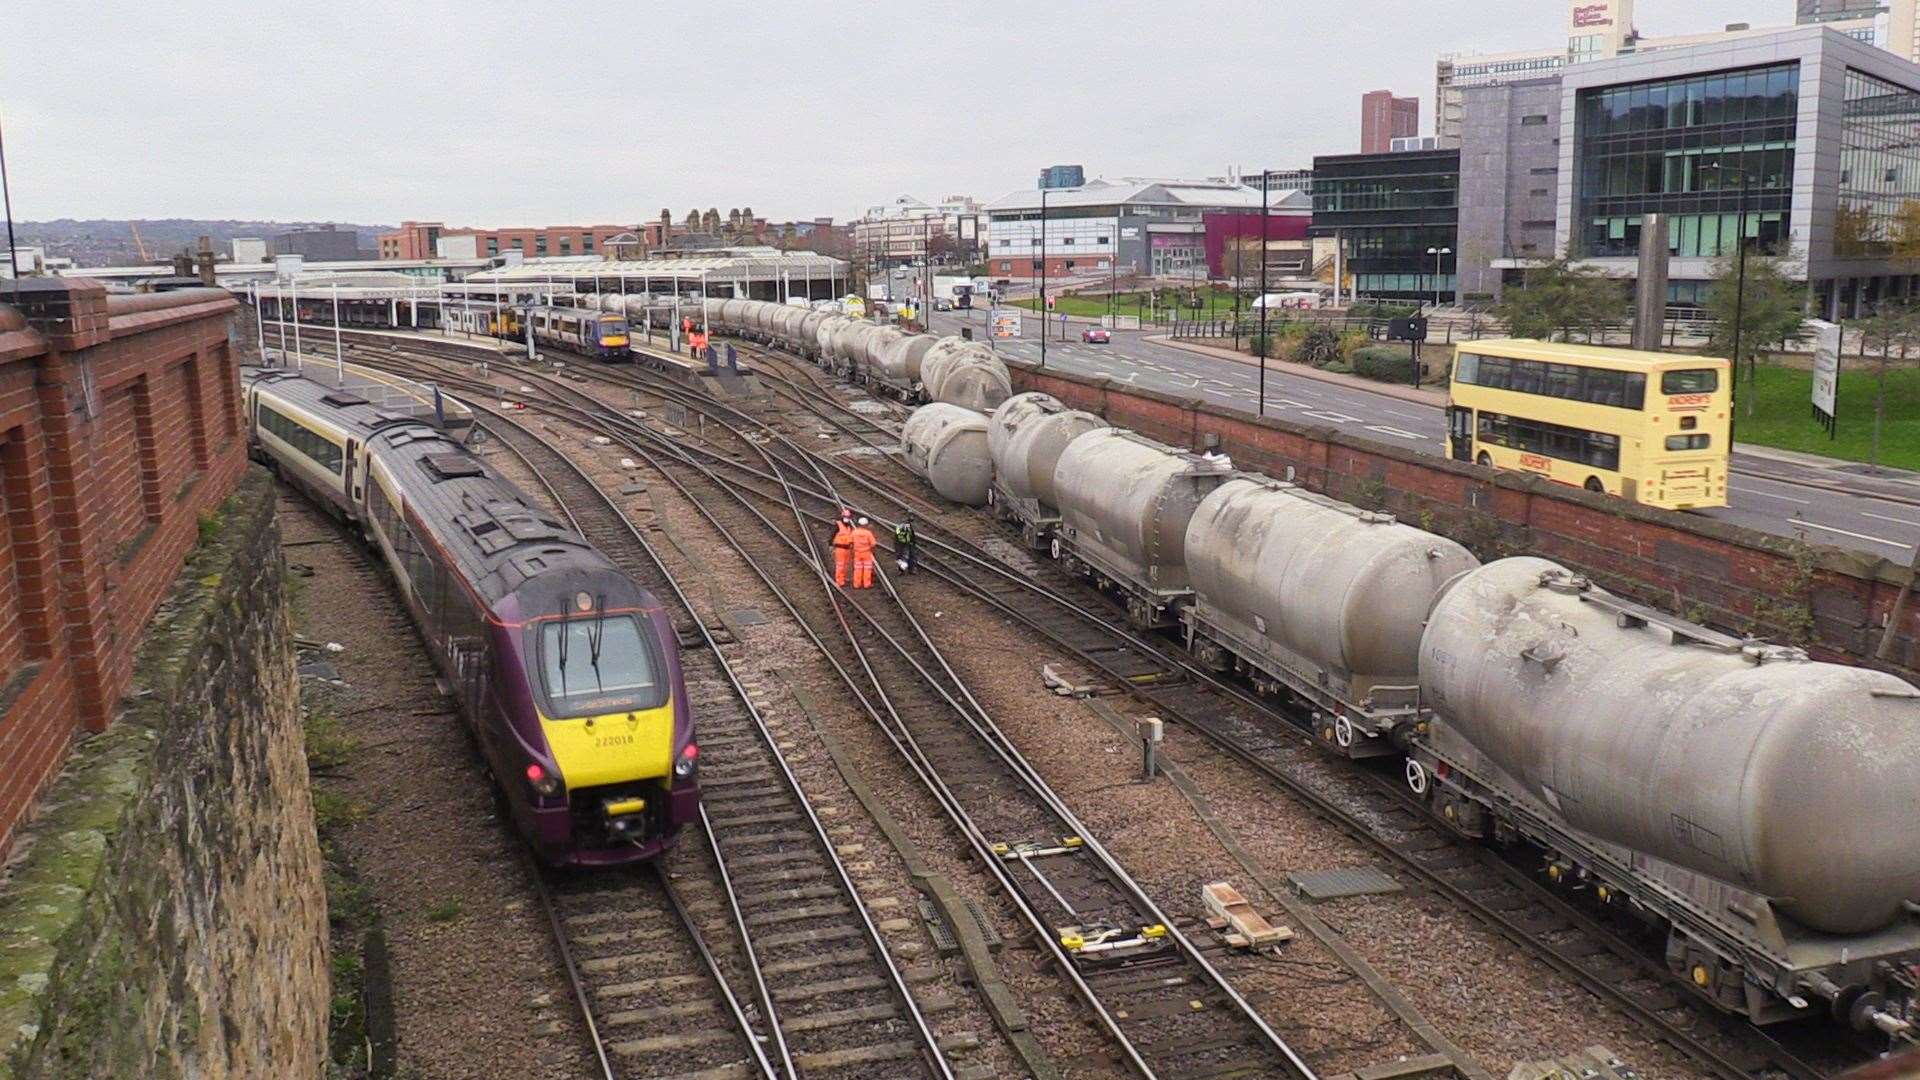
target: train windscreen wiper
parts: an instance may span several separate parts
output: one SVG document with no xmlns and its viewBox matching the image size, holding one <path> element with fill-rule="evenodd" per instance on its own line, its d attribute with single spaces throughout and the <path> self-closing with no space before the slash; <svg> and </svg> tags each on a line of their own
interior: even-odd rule
<svg viewBox="0 0 1920 1080">
<path fill-rule="evenodd" d="M 599 689 L 604 690 L 604 680 L 600 668 L 600 660 L 604 635 L 605 597 L 603 593 L 596 596 L 595 620 L 589 632 L 590 660 Z"/>
<path fill-rule="evenodd" d="M 560 678 L 560 698 L 567 697 L 566 672 L 568 660 L 568 645 L 570 636 L 566 611 L 563 604 L 563 609 L 558 626 L 558 670 Z"/>
</svg>

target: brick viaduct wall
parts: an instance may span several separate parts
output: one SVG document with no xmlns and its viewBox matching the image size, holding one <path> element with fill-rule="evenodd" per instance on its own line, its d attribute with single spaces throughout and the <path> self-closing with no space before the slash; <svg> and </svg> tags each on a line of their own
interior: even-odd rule
<svg viewBox="0 0 1920 1080">
<path fill-rule="evenodd" d="M 1456 539 L 1484 560 L 1527 552 L 1562 562 L 1608 589 L 1697 621 L 1807 646 L 1820 656 L 1882 667 L 1920 683 L 1920 594 L 1910 599 L 1886 663 L 1871 660 L 1908 568 L 1869 555 L 1813 545 L 1682 513 L 1637 506 L 1518 473 L 1500 472 L 1374 443 L 1325 427 L 1300 425 L 1154 391 L 1016 362 L 1008 365 L 1016 391 L 1040 391 L 1173 446 L 1224 451 L 1237 463 L 1354 504 L 1395 513 L 1404 521 Z"/>
<path fill-rule="evenodd" d="M 246 463 L 236 361 L 227 341 L 233 298 L 214 288 L 111 298 L 100 284 L 82 279 L 27 279 L 0 287 L 0 855 L 4 855 L 37 793 L 60 766 L 77 732 L 104 732 L 129 683 L 143 629 L 172 584 L 198 535 L 198 520 L 230 494 Z"/>
</svg>

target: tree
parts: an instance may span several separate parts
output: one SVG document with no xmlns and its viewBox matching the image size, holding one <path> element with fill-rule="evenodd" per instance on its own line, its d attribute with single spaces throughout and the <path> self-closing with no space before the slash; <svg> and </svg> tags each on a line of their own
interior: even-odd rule
<svg viewBox="0 0 1920 1080">
<path fill-rule="evenodd" d="M 1912 350 L 1920 344 L 1920 307 L 1909 301 L 1887 301 L 1882 303 L 1872 316 L 1856 324 L 1861 334 L 1861 352 L 1864 359 L 1870 348 L 1877 345 L 1879 352 L 1876 374 L 1872 436 L 1869 457 L 1869 470 L 1877 473 L 1882 430 L 1885 413 L 1888 371 L 1894 352 L 1898 348 L 1900 362 L 1904 364 Z"/>
<path fill-rule="evenodd" d="M 1745 261 L 1745 289 L 1739 288 L 1740 266 L 1737 256 L 1722 257 L 1714 266 L 1714 278 L 1703 303 L 1710 327 L 1707 348 L 1711 354 L 1728 357 L 1737 376 L 1743 360 L 1747 363 L 1746 414 L 1752 417 L 1755 405 L 1758 355 L 1764 350 L 1780 348 L 1805 336 L 1807 288 L 1787 278 L 1777 257 L 1749 254 Z"/>
<path fill-rule="evenodd" d="M 1625 283 L 1602 275 L 1598 270 L 1574 266 L 1563 259 L 1527 270 L 1521 287 L 1507 289 L 1495 312 L 1515 337 L 1569 340 L 1575 330 L 1593 331 L 1628 318 L 1632 303 Z"/>
</svg>

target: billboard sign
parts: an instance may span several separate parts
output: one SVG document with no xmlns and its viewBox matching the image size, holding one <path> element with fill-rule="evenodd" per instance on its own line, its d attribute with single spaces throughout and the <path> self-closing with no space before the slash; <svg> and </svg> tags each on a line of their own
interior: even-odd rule
<svg viewBox="0 0 1920 1080">
<path fill-rule="evenodd" d="M 994 308 L 990 314 L 991 336 L 996 339 L 1017 338 L 1022 337 L 1022 311 L 1017 308 Z"/>
<path fill-rule="evenodd" d="M 1571 27 L 1576 30 L 1613 27 L 1614 23 L 1612 0 L 1589 0 L 1582 2 L 1576 1 L 1571 8 Z"/>
<path fill-rule="evenodd" d="M 1839 325 L 1821 320 L 1808 320 L 1806 324 L 1811 332 L 1814 359 L 1813 364 L 1811 400 L 1815 418 L 1833 433 L 1835 427 L 1837 412 L 1837 388 L 1840 365 L 1841 329 Z"/>
</svg>

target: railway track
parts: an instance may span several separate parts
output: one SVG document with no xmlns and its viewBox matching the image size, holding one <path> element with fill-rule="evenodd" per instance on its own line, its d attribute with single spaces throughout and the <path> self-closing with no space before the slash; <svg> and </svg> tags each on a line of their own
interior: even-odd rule
<svg viewBox="0 0 1920 1080">
<path fill-rule="evenodd" d="M 796 495 L 783 501 L 724 480 L 683 448 L 552 377 L 515 373 L 542 386 L 578 417 L 645 457 L 687 496 L 761 576 L 837 669 L 856 697 L 957 825 L 963 837 L 1033 928 L 1065 976 L 1093 1010 L 1134 1072 L 1151 1077 L 1312 1077 L 1314 1073 L 1085 829 L 1011 744 L 904 605 L 890 591 L 855 605 L 824 580 L 817 543 Z M 826 482 L 796 447 L 785 460 L 763 446 L 765 466 L 779 484 Z M 755 502 L 795 518 L 789 529 Z M 759 445 L 744 429 L 733 427 L 743 442 Z"/>
<path fill-rule="evenodd" d="M 1827 1074 L 1793 1049 L 1757 1028 L 1730 1021 L 1688 998 L 1646 950 L 1485 847 L 1456 839 L 1400 794 L 1398 785 L 1365 768 L 1347 768 L 1304 751 L 1300 718 L 1286 716 L 1236 685 L 1215 678 L 1165 643 L 1139 637 L 1118 620 L 1102 597 L 1047 562 L 1025 558 L 1007 544 L 990 551 L 921 518 L 922 566 L 1063 646 L 1163 717 L 1180 721 L 1255 769 L 1355 837 L 1373 846 L 1405 873 L 1594 992 L 1698 1063 L 1708 1076 L 1807 1079 Z M 833 473 L 899 507 L 925 502 L 918 494 L 868 472 L 814 455 L 805 469 L 789 461 L 785 479 L 771 461 L 757 474 L 761 498 L 775 498 L 775 485 L 814 508 L 799 515 L 821 520 L 841 498 L 826 474 Z M 691 393 L 619 372 L 598 372 L 606 381 L 684 400 L 691 406 L 740 415 Z M 789 382 L 801 404 L 858 413 Z M 714 453 L 713 467 L 756 471 Z"/>
<path fill-rule="evenodd" d="M 620 1075 L 770 1076 L 953 1076 L 853 882 L 714 636 L 619 506 L 577 466 L 525 426 L 479 404 L 490 432 L 532 471 L 581 534 L 662 600 L 676 601 L 683 670 L 701 748 L 702 824 L 709 872 L 698 878 L 714 920 L 723 918 L 742 953 L 746 990 L 739 1001 L 725 978 L 714 975 L 727 1007 L 746 1034 L 748 1054 L 702 1069 Z M 702 1049 L 721 1040 L 713 1028 L 623 1039 L 612 1033 L 630 1024 L 651 1027 L 716 1011 L 712 997 L 638 1009 L 619 1008 L 617 999 L 694 987 L 690 972 L 665 980 L 631 977 L 651 963 L 647 947 L 671 933 L 667 927 L 653 927 L 659 938 L 614 926 L 568 942 L 565 935 L 649 907 L 620 901 L 603 916 L 581 924 L 562 913 L 554 918 L 564 956 L 586 947 L 600 953 L 567 967 L 589 981 L 581 997 L 601 1055 L 643 1062 L 671 1052 Z M 661 882 L 669 906 L 685 915 L 672 882 Z M 701 938 L 692 920 L 684 920 L 696 943 Z M 582 883 L 580 891 L 608 892 Z"/>
<path fill-rule="evenodd" d="M 922 566 L 1061 645 L 1163 718 L 1179 721 L 1253 768 L 1462 910 L 1572 978 L 1718 1077 L 1808 1080 L 1828 1074 L 1795 1048 L 1759 1029 L 1731 1019 L 1692 998 L 1643 946 L 1561 895 L 1491 848 L 1459 839 L 1409 799 L 1399 783 L 1363 766 L 1337 768 L 1308 748 L 1307 717 L 1286 714 L 1233 683 L 1215 677 L 1165 642 L 1140 637 L 1109 611 L 1105 598 L 1048 562 L 1027 557 L 1009 544 L 991 552 L 921 518 Z M 918 494 L 835 460 L 820 466 L 904 508 L 920 500 Z M 801 487 L 797 493 L 817 503 L 816 520 L 826 522 L 838 492 Z M 808 394 L 797 395 L 844 411 L 845 405 Z"/>
</svg>

